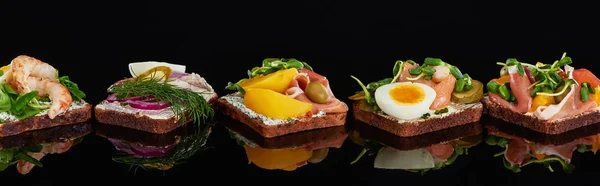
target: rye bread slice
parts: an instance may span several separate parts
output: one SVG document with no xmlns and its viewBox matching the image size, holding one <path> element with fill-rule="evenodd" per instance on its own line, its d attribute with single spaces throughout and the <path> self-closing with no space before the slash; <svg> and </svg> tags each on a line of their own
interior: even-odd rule
<svg viewBox="0 0 600 186">
<path fill-rule="evenodd" d="M 20 134 L 4 137 L 0 137 L 0 149 L 18 148 L 33 145 L 58 142 L 63 142 L 78 138 L 86 135 L 92 132 L 93 128 L 90 123 L 85 122 L 83 123 L 78 123 L 70 125 L 65 125 L 59 126 L 43 129 L 24 132 Z"/>
<path fill-rule="evenodd" d="M 345 126 L 338 126 L 312 130 L 299 132 L 276 137 L 270 138 L 266 138 L 247 125 L 231 118 L 225 118 L 222 122 L 226 128 L 238 135 L 237 137 L 242 139 L 246 143 L 251 143 L 266 149 L 300 148 L 308 148 L 309 150 L 313 150 L 331 147 L 334 148 L 340 148 L 343 143 L 348 136 L 348 134 Z"/>
<path fill-rule="evenodd" d="M 247 125 L 264 137 L 271 138 L 288 134 L 295 133 L 302 131 L 345 125 L 347 113 L 334 113 L 328 114 L 318 117 L 308 118 L 304 118 L 296 120 L 291 120 L 286 123 L 274 125 L 267 125 L 260 119 L 251 117 L 233 105 L 223 98 L 219 98 L 218 101 L 217 108 L 224 114 Z"/>
<path fill-rule="evenodd" d="M 401 137 L 409 137 L 458 126 L 467 124 L 479 121 L 481 117 L 483 109 L 482 103 L 466 104 L 457 104 L 453 103 L 449 106 L 456 108 L 457 111 L 446 115 L 442 117 L 431 117 L 427 119 L 420 119 L 405 121 L 399 121 L 395 118 L 381 113 L 376 112 L 363 100 L 353 102 L 353 108 L 354 118 L 358 120 Z"/>
<path fill-rule="evenodd" d="M 187 121 L 177 121 L 177 118 L 174 116 L 164 119 L 155 119 L 148 116 L 142 114 L 138 114 L 121 112 L 116 110 L 104 109 L 98 108 L 97 104 L 94 110 L 95 110 L 95 117 L 98 122 L 104 124 L 114 125 L 127 128 L 134 129 L 146 132 L 157 134 L 164 134 L 174 130 L 191 122 L 193 118 L 189 117 L 185 117 Z M 209 104 L 214 107 L 214 105 L 218 97 L 215 93 L 215 96 L 208 100 Z M 102 104 L 105 100 L 101 102 Z"/>
<path fill-rule="evenodd" d="M 516 112 L 513 111 L 489 100 L 487 96 L 482 101 L 486 109 L 487 114 L 491 116 L 502 120 L 508 122 L 513 123 L 542 133 L 551 134 L 558 134 L 596 123 L 600 123 L 600 111 L 596 110 L 591 111 L 587 112 L 577 115 L 569 117 L 556 120 L 542 120 L 532 115 L 527 115 Z"/>
<path fill-rule="evenodd" d="M 405 151 L 428 147 L 432 145 L 446 143 L 451 141 L 468 137 L 481 137 L 480 135 L 483 131 L 481 124 L 479 122 L 475 122 L 444 129 L 410 137 L 401 137 L 387 131 L 382 130 L 359 120 L 354 120 L 351 134 L 358 133 L 357 135 L 364 139 L 370 139 L 394 148 L 396 149 Z"/>
<path fill-rule="evenodd" d="M 53 119 L 50 119 L 47 114 L 31 117 L 24 120 L 20 120 L 10 121 L 0 124 L 0 137 L 10 136 L 20 134 L 24 132 L 43 129 L 59 126 L 80 123 L 87 121 L 91 118 L 92 105 L 88 103 L 83 103 L 86 104 L 82 107 L 77 109 L 69 110 L 62 114 L 57 116 Z"/>
</svg>

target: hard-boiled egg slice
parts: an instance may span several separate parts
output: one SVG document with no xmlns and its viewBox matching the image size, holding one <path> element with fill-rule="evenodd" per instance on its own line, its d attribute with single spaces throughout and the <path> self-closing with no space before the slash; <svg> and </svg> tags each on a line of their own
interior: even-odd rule
<svg viewBox="0 0 600 186">
<path fill-rule="evenodd" d="M 136 77 L 141 74 L 155 67 L 160 66 L 165 66 L 169 67 L 173 71 L 178 72 L 185 73 L 186 69 L 186 66 L 182 65 L 169 63 L 163 62 L 149 61 L 145 61 L 147 62 L 138 62 L 130 63 L 129 66 L 129 70 L 132 76 L 132 77 Z"/>
<path fill-rule="evenodd" d="M 393 83 L 381 86 L 375 92 L 376 103 L 383 112 L 393 117 L 406 120 L 415 119 L 430 111 L 429 108 L 435 99 L 436 95 L 435 90 L 427 85 L 421 83 L 405 82 L 400 82 L 398 83 Z"/>
</svg>

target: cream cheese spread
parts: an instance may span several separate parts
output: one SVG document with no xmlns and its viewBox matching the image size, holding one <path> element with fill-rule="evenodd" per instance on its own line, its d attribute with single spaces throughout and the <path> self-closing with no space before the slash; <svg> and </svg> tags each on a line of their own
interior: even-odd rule
<svg viewBox="0 0 600 186">
<path fill-rule="evenodd" d="M 79 100 L 81 101 L 73 101 L 71 105 L 65 112 L 65 113 L 70 111 L 73 110 L 79 109 L 84 107 L 89 104 L 83 100 Z M 5 121 L 14 121 L 19 120 L 14 116 L 12 115 L 7 112 L 0 112 L 0 119 L 4 120 Z M 38 116 L 47 115 L 49 111 L 49 109 L 46 109 L 36 115 L 34 116 Z M 50 102 L 40 102 L 41 105 L 49 105 L 52 103 Z M 1 122 L 0 124 L 1 126 Z"/>
<path fill-rule="evenodd" d="M 294 118 L 293 118 L 285 120 L 272 118 L 266 116 L 261 114 L 259 114 L 248 108 L 244 105 L 244 98 L 238 93 L 234 93 L 236 94 L 231 94 L 223 96 L 222 98 L 235 107 L 240 110 L 251 118 L 257 118 L 261 120 L 266 125 L 270 125 L 268 126 L 283 124 L 292 122 L 298 119 Z M 313 118 L 320 117 L 321 117 L 327 114 L 326 113 L 322 111 L 312 116 Z"/>
</svg>

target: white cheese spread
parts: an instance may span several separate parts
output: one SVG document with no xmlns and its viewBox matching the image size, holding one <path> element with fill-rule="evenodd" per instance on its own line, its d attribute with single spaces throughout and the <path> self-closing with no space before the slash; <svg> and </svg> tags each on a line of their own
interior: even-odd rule
<svg viewBox="0 0 600 186">
<path fill-rule="evenodd" d="M 83 100 L 79 100 L 81 101 L 73 101 L 71 105 L 65 112 L 65 113 L 70 111 L 73 110 L 79 109 L 84 107 L 89 104 Z M 19 120 L 14 116 L 12 115 L 7 112 L 0 112 L 0 119 L 4 120 L 5 122 L 8 121 L 14 121 Z M 47 115 L 49 111 L 49 109 L 46 109 L 34 116 L 38 116 Z M 40 102 L 41 105 L 49 105 L 52 103 L 50 102 Z M 1 122 L 0 125 L 2 124 Z"/>
<path fill-rule="evenodd" d="M 464 104 L 452 103 L 446 108 L 448 108 L 448 112 L 440 114 L 435 114 L 435 110 L 431 110 L 427 113 L 430 115 L 428 119 L 437 118 L 441 118 L 446 117 L 454 113 L 462 111 L 467 109 L 474 108 L 482 108 L 484 104 L 477 102 L 479 103 Z M 397 120 L 398 123 L 402 123 L 417 122 L 422 121 L 427 119 L 420 118 L 412 119 L 408 120 L 396 118 L 385 114 L 385 113 L 381 112 L 377 112 L 378 115 L 385 117 L 389 119 Z"/>
<path fill-rule="evenodd" d="M 283 124 L 292 122 L 298 119 L 294 118 L 293 118 L 285 120 L 272 118 L 266 116 L 261 114 L 259 114 L 248 108 L 244 105 L 244 98 L 238 93 L 234 93 L 236 94 L 231 94 L 223 96 L 222 98 L 235 107 L 240 110 L 251 118 L 257 118 L 261 120 L 266 125 L 270 125 L 268 126 Z M 313 118 L 320 117 L 321 117 L 327 114 L 326 113 L 322 111 L 312 116 Z"/>
</svg>

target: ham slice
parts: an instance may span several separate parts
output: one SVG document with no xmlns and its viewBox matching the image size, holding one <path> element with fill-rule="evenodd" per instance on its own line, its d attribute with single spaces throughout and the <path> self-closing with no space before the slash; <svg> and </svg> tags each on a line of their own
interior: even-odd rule
<svg viewBox="0 0 600 186">
<path fill-rule="evenodd" d="M 524 139 L 520 138 L 514 138 L 507 144 L 506 149 L 504 154 L 507 161 L 512 165 L 522 165 L 527 162 L 528 158 L 530 157 L 526 156 L 529 154 L 530 150 L 528 144 Z"/>
<path fill-rule="evenodd" d="M 313 107 L 312 110 L 312 114 L 316 114 L 320 112 L 331 113 L 343 113 L 348 111 L 348 105 L 336 98 L 331 90 L 328 80 L 323 76 L 304 68 L 296 75 L 290 84 L 289 88 L 285 92 L 286 95 L 293 98 L 304 102 L 311 103 Z M 305 88 L 311 81 L 315 81 L 319 82 L 324 85 L 327 89 L 329 97 L 324 104 L 317 103 L 313 102 L 308 98 L 304 92 Z"/>
<path fill-rule="evenodd" d="M 598 106 L 592 99 L 588 99 L 585 103 L 581 101 L 579 92 L 581 87 L 576 84 L 570 85 L 570 91 L 560 103 L 558 104 L 547 106 L 541 106 L 536 109 L 533 113 L 535 116 L 543 120 L 551 120 L 563 118 L 580 114 L 594 109 Z M 564 70 L 571 73 L 569 78 L 573 79 L 572 75 L 573 67 L 566 65 Z"/>
<path fill-rule="evenodd" d="M 429 151 L 433 158 L 438 161 L 446 161 L 451 157 L 454 152 L 454 148 L 452 144 L 448 143 L 444 144 L 437 144 L 427 147 L 426 150 Z"/>
<path fill-rule="evenodd" d="M 526 113 L 530 109 L 532 102 L 532 98 L 530 94 L 532 90 L 527 88 L 531 85 L 529 78 L 525 75 L 522 76 L 518 74 L 518 70 L 516 66 L 508 66 L 508 71 L 510 78 L 510 88 L 515 97 L 517 102 L 516 106 L 511 104 L 507 101 L 503 99 L 500 95 L 492 93 L 488 93 L 489 99 L 493 102 L 497 103 L 504 107 L 516 112 L 521 113 Z M 496 81 L 497 79 L 492 80 Z"/>
</svg>

